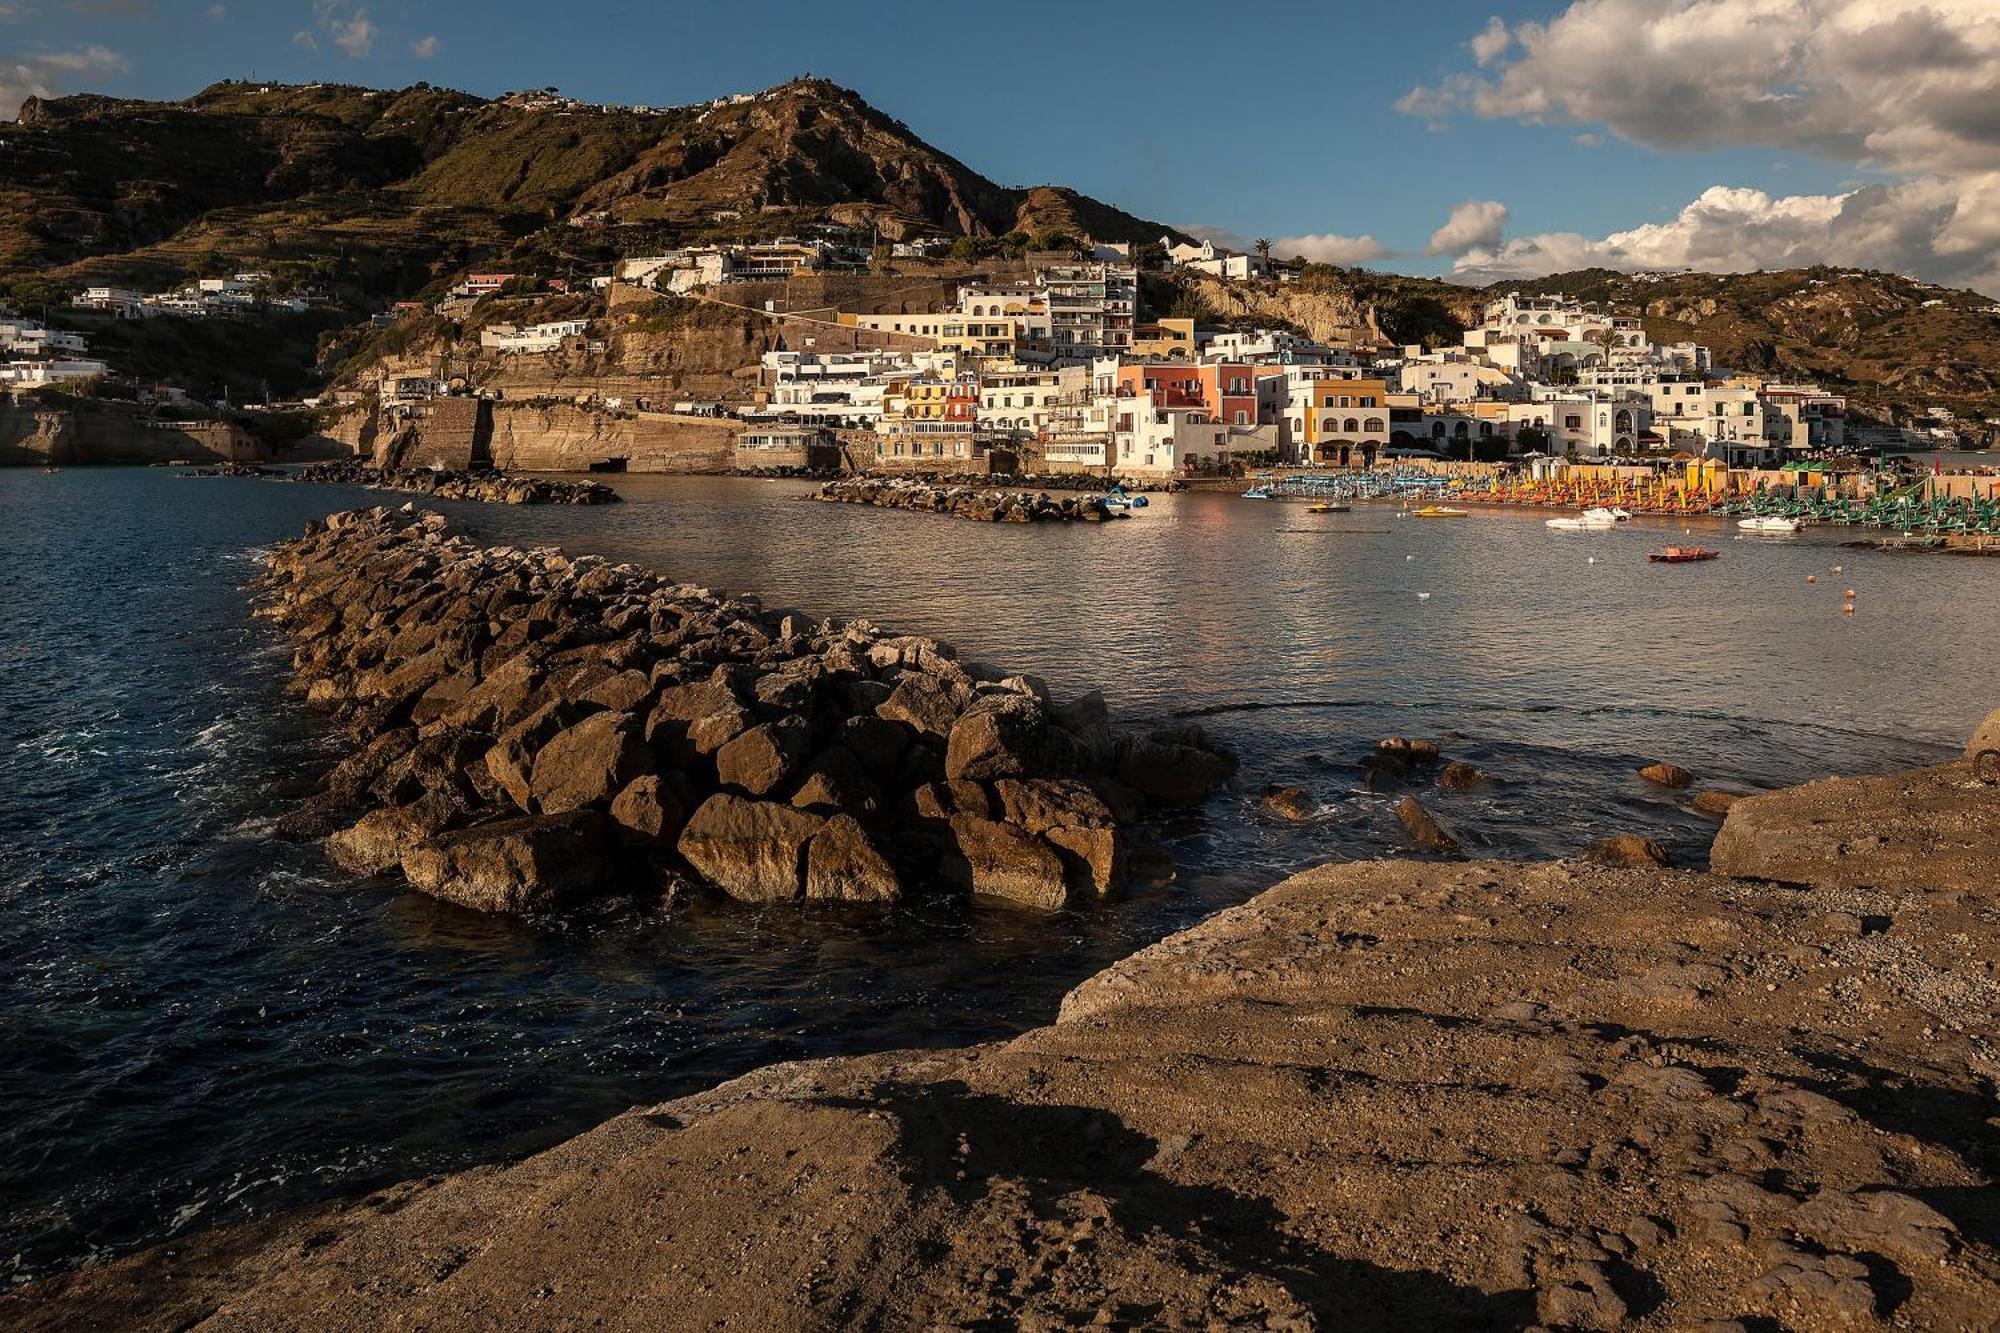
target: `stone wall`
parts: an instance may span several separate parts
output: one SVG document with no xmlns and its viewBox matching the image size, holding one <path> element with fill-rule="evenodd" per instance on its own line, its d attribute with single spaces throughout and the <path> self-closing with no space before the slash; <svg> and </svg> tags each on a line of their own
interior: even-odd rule
<svg viewBox="0 0 2000 1333">
<path fill-rule="evenodd" d="M 173 423 L 148 421 L 122 405 L 103 405 L 91 410 L 46 409 L 24 404 L 0 405 L 0 465 L 145 464 L 184 460 L 205 462 L 262 460 L 268 456 L 252 435 L 233 423 L 218 421 Z"/>
</svg>

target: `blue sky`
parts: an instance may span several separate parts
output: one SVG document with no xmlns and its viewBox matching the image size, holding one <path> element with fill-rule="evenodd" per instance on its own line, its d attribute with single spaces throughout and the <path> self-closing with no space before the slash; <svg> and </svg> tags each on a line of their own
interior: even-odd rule
<svg viewBox="0 0 2000 1333">
<path fill-rule="evenodd" d="M 1594 238 L 1675 215 L 1713 185 L 1751 187 L 1773 196 L 1831 194 L 1875 178 L 1864 161 L 1816 158 L 1780 139 L 1681 149 L 1622 138 L 1573 108 L 1546 125 L 1515 115 L 1453 114 L 1440 129 L 1395 105 L 1415 88 L 1494 73 L 1479 66 L 1471 43 L 1496 16 L 1511 29 L 1622 0 L 1500 4 L 1493 0 L 1233 6 L 1187 0 L 1042 6 L 952 0 L 797 3 L 781 0 L 671 0 L 667 3 L 407 0 L 0 0 L 0 82 L 41 79 L 50 88 L 173 98 L 230 75 L 397 86 L 421 79 L 487 94 L 548 83 L 590 100 L 668 105 L 761 88 L 806 71 L 851 86 L 934 144 L 1003 184 L 1065 183 L 1145 217 L 1220 228 L 1242 237 L 1367 236 L 1388 252 L 1376 266 L 1411 272 L 1442 272 L 1453 259 L 1422 253 L 1433 231 L 1462 200 L 1504 203 L 1508 237 L 1570 231 Z M 1867 0 L 1801 0 L 1807 7 Z"/>
</svg>

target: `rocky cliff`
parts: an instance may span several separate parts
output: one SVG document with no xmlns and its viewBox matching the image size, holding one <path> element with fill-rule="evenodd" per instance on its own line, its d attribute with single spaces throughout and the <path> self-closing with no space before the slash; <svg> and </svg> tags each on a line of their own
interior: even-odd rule
<svg viewBox="0 0 2000 1333">
<path fill-rule="evenodd" d="M 778 1065 L 692 1097 L 636 1110 L 518 1165 L 411 1183 L 306 1215 L 210 1235 L 5 1297 L 0 1314 L 16 1326 L 239 1329 L 848 1327 L 1413 1328 L 1983 1328 L 2000 1306 L 1993 1014 L 2000 1006 L 1995 797 L 1963 763 L 1832 799 L 1872 833 L 1749 870 L 1827 878 L 1806 883 L 1582 864 L 1372 862 L 1311 870 L 1079 985 L 1053 1024 L 993 1046 Z M 1725 842 L 1816 838 L 1796 792 L 1739 802 Z M 1894 798 L 1904 780 L 1957 804 L 1948 857 L 1927 875 L 1907 852 L 1941 836 L 1937 808 L 1907 820 Z"/>
<path fill-rule="evenodd" d="M 247 431 L 231 423 L 219 421 L 157 422 L 118 408 L 92 404 L 83 410 L 0 403 L 0 466 L 129 463 L 159 463 L 178 460 L 209 461 L 256 461 L 270 456 Z"/>
</svg>

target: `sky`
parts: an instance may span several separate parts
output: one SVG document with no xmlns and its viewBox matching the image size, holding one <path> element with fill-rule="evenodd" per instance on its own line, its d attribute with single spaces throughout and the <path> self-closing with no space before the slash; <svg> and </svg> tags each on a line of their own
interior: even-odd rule
<svg viewBox="0 0 2000 1333">
<path fill-rule="evenodd" d="M 1582 267 L 1742 270 L 1821 262 L 1891 269 L 2000 296 L 2000 0 L 1330 0 L 1237 7 L 1180 0 L 1043 7 L 965 0 L 792 3 L 788 0 L 540 0 L 0 0 L 0 115 L 26 95 L 81 91 L 175 99 L 223 77 L 401 86 L 421 79 L 483 94 L 550 85 L 587 100 L 669 106 L 762 88 L 808 72 L 852 87 L 936 146 L 1001 184 L 1063 183 L 1132 212 L 1242 245 L 1267 236 L 1280 254 L 1481 281 Z"/>
</svg>

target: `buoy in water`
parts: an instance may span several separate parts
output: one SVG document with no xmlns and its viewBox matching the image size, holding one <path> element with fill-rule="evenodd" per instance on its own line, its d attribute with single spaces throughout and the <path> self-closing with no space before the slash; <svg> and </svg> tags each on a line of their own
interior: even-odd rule
<svg viewBox="0 0 2000 1333">
<path fill-rule="evenodd" d="M 1427 600 L 1433 595 L 1429 592 L 1418 592 L 1417 596 L 1419 600 Z"/>
<path fill-rule="evenodd" d="M 1842 610 L 1844 614 L 1853 614 L 1855 610 L 1855 603 L 1848 602 L 1843 605 Z"/>
<path fill-rule="evenodd" d="M 1805 581 L 1809 584 L 1816 584 L 1817 580 L 1817 576 L 1813 574 L 1808 574 Z"/>
<path fill-rule="evenodd" d="M 1855 598 L 1856 594 L 1852 588 L 1847 588 L 1844 592 L 1844 596 L 1851 601 Z"/>
<path fill-rule="evenodd" d="M 1832 573 L 1838 574 L 1842 572 L 1843 567 L 1840 565 L 1836 565 L 1832 567 Z"/>
<path fill-rule="evenodd" d="M 1406 558 L 1406 562 L 1414 561 L 1414 554 L 1407 554 L 1405 558 Z"/>
<path fill-rule="evenodd" d="M 1597 558 L 1593 556 L 1587 558 L 1587 564 L 1593 565 L 1597 562 Z"/>
</svg>

